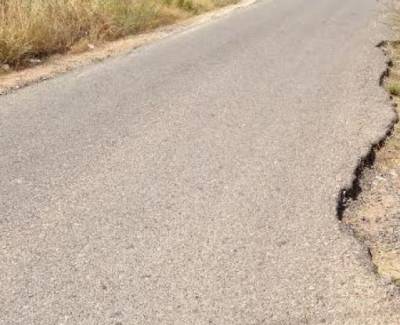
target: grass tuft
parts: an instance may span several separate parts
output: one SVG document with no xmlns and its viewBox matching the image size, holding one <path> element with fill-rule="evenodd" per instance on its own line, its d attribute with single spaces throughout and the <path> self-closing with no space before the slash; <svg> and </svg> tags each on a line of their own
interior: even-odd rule
<svg viewBox="0 0 400 325">
<path fill-rule="evenodd" d="M 395 96 L 399 96 L 400 94 L 400 83 L 395 82 L 391 82 L 387 85 L 387 89 L 391 95 Z"/>
</svg>

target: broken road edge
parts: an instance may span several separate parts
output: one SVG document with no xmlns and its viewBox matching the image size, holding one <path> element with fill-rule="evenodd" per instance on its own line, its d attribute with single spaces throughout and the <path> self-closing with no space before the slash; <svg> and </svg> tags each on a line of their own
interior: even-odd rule
<svg viewBox="0 0 400 325">
<path fill-rule="evenodd" d="M 390 43 L 389 41 L 381 41 L 376 45 L 383 53 L 386 58 L 386 67 L 379 77 L 378 84 L 380 87 L 384 88 L 391 102 L 391 106 L 394 116 L 387 126 L 381 137 L 371 144 L 367 153 L 361 156 L 353 172 L 352 180 L 349 185 L 344 186 L 340 189 L 337 197 L 336 212 L 336 216 L 340 224 L 340 228 L 354 236 L 368 252 L 369 259 L 373 267 L 374 272 L 379 276 L 384 276 L 379 273 L 379 267 L 374 263 L 373 252 L 367 242 L 358 236 L 356 230 L 349 224 L 344 223 L 343 220 L 345 214 L 352 202 L 357 201 L 360 195 L 363 191 L 362 180 L 367 169 L 372 169 L 376 162 L 377 153 L 384 148 L 387 141 L 393 134 L 396 125 L 400 120 L 397 108 L 397 103 L 393 100 L 393 96 L 385 89 L 385 80 L 389 77 L 391 68 L 393 65 L 393 61 L 388 55 L 387 48 Z M 399 285 L 400 284 L 391 278 L 392 283 Z"/>
</svg>

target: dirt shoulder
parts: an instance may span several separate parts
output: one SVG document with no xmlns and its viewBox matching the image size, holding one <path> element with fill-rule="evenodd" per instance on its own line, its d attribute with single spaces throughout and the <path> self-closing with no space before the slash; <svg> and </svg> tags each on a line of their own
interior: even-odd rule
<svg viewBox="0 0 400 325">
<path fill-rule="evenodd" d="M 190 29 L 209 21 L 223 16 L 234 10 L 248 6 L 256 2 L 258 0 L 243 0 L 236 4 L 231 5 L 203 14 L 187 19 L 171 25 L 160 27 L 153 31 L 137 35 L 126 37 L 116 41 L 109 42 L 94 46 L 90 46 L 87 51 L 80 53 L 70 53 L 54 55 L 47 58 L 43 61 L 35 62 L 33 66 L 17 71 L 10 71 L 6 73 L 0 73 L 0 95 L 4 94 L 31 84 L 52 78 L 58 75 L 82 66 L 95 62 L 101 61 L 107 58 L 125 54 L 135 49 L 179 32 Z"/>
<path fill-rule="evenodd" d="M 383 146 L 377 148 L 373 154 L 375 161 L 372 167 L 364 169 L 360 182 L 361 191 L 357 200 L 350 203 L 343 215 L 343 222 L 353 230 L 356 236 L 368 246 L 372 260 L 377 272 L 383 277 L 400 285 L 400 126 L 398 122 L 394 127 L 392 133 L 386 140 Z M 384 44 L 383 49 L 390 60 L 388 72 L 383 80 L 383 85 L 388 91 L 392 97 L 395 110 L 400 114 L 400 43 L 393 42 Z"/>
</svg>

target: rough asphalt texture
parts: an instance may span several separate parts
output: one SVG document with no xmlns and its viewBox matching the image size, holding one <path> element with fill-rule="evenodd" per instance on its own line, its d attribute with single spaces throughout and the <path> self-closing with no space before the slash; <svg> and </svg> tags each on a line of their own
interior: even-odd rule
<svg viewBox="0 0 400 325">
<path fill-rule="evenodd" d="M 400 293 L 373 274 L 366 250 L 347 232 L 342 230 L 336 218 L 336 201 L 339 189 L 350 183 L 358 158 L 368 150 L 370 143 L 381 137 L 394 116 L 383 90 L 376 84 L 385 59 L 375 45 L 380 39 L 377 26 L 378 4 L 373 0 L 281 0 L 263 1 L 218 20 L 145 47 L 126 56 L 88 67 L 0 98 L 0 324 L 317 324 L 400 324 Z"/>
</svg>

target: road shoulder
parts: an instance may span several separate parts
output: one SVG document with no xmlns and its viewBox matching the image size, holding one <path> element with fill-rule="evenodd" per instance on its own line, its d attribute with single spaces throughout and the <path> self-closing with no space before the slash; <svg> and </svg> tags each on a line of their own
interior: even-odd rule
<svg viewBox="0 0 400 325">
<path fill-rule="evenodd" d="M 399 212 L 400 200 L 400 125 L 395 123 L 389 133 L 388 137 L 374 147 L 371 151 L 358 180 L 359 194 L 356 200 L 350 202 L 343 215 L 343 222 L 350 227 L 358 239 L 365 243 L 370 253 L 376 272 L 385 279 L 400 285 L 400 216 Z M 385 42 L 381 45 L 388 58 L 388 70 L 383 75 L 381 81 L 382 85 L 389 93 L 393 101 L 394 109 L 399 116 L 400 92 L 400 44 L 396 42 Z"/>
<path fill-rule="evenodd" d="M 153 31 L 137 35 L 130 36 L 94 47 L 85 52 L 73 54 L 74 53 L 58 54 L 54 55 L 37 65 L 18 71 L 11 71 L 7 73 L 0 74 L 0 96 L 34 83 L 53 78 L 59 75 L 86 65 L 102 61 L 108 58 L 126 54 L 133 50 L 178 33 L 192 29 L 206 23 L 224 16 L 235 10 L 249 6 L 255 3 L 258 0 L 243 0 L 236 4 L 231 5 L 190 18 L 171 25 L 165 26 L 158 28 Z"/>
</svg>

